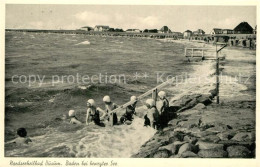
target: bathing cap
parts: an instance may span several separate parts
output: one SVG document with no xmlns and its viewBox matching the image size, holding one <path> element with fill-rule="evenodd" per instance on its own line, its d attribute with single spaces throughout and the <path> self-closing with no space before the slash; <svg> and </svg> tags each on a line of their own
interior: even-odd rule
<svg viewBox="0 0 260 167">
<path fill-rule="evenodd" d="M 137 97 L 135 96 L 131 96 L 130 101 L 136 101 L 137 99 Z"/>
<path fill-rule="evenodd" d="M 75 111 L 74 110 L 70 110 L 68 115 L 71 117 L 71 116 L 75 116 Z"/>
<path fill-rule="evenodd" d="M 147 99 L 146 102 L 146 104 L 150 105 L 150 107 L 156 106 L 155 105 L 155 101 L 152 99 Z"/>
<path fill-rule="evenodd" d="M 159 97 L 162 98 L 166 97 L 166 93 L 164 91 L 160 91 L 158 94 Z"/>
<path fill-rule="evenodd" d="M 89 99 L 87 102 L 92 106 L 94 107 L 95 105 L 95 101 L 93 99 Z"/>
<path fill-rule="evenodd" d="M 108 96 L 104 96 L 103 101 L 104 102 L 111 102 L 110 97 Z"/>
</svg>

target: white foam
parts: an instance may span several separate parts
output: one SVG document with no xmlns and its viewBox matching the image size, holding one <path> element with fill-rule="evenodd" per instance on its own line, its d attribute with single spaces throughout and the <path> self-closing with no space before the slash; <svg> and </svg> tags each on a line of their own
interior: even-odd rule
<svg viewBox="0 0 260 167">
<path fill-rule="evenodd" d="M 86 40 L 87 41 L 80 42 L 82 43 L 74 44 L 77 45 L 89 45 L 90 43 L 90 42 Z"/>
</svg>

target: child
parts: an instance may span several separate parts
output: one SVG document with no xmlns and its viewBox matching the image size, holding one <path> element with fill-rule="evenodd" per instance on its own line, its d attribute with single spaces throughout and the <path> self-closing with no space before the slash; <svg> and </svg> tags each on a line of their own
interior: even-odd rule
<svg viewBox="0 0 260 167">
<path fill-rule="evenodd" d="M 75 114 L 76 114 L 74 110 L 70 110 L 68 114 L 70 119 L 70 123 L 73 124 L 83 124 L 76 118 Z"/>
<path fill-rule="evenodd" d="M 135 109 L 137 101 L 137 100 L 136 96 L 131 96 L 130 101 L 134 102 L 130 105 L 126 107 L 126 111 L 124 115 L 120 118 L 120 122 L 123 123 L 125 123 L 127 121 L 132 121 L 133 119 L 133 114 L 137 114 L 135 113 Z"/>
<path fill-rule="evenodd" d="M 145 122 L 144 121 L 144 126 L 150 126 L 154 128 L 155 129 L 157 129 L 159 118 L 159 113 L 156 107 L 155 106 L 155 101 L 152 99 L 148 99 L 145 104 L 148 110 L 146 115 L 144 116 Z"/>
<path fill-rule="evenodd" d="M 114 109 L 118 108 L 117 104 L 116 104 L 112 102 L 111 101 L 110 97 L 108 96 L 104 96 L 103 101 L 105 104 L 105 109 L 106 115 L 105 115 L 101 118 L 104 118 L 106 116 L 108 117 L 104 119 L 107 119 L 109 121 L 114 121 L 110 123 L 114 125 L 117 124 L 118 121 L 116 113 L 113 113 L 115 112 L 109 114 L 109 112 L 113 111 Z"/>
<path fill-rule="evenodd" d="M 160 116 L 160 125 L 163 126 L 167 125 L 168 118 L 168 114 L 169 102 L 166 98 L 166 93 L 163 91 L 161 91 L 158 93 L 159 99 L 157 103 L 157 108 L 159 112 Z"/>
<path fill-rule="evenodd" d="M 15 142 L 18 146 L 19 145 L 29 144 L 29 142 L 32 142 L 30 138 L 27 137 L 27 132 L 25 128 L 20 128 L 17 130 L 17 134 L 19 137 L 14 140 L 14 144 Z"/>
<path fill-rule="evenodd" d="M 104 113 L 102 114 L 105 115 L 105 113 L 102 109 L 98 108 L 100 107 L 96 108 L 95 101 L 93 99 L 89 99 L 87 102 L 88 109 L 87 110 L 86 121 L 86 125 L 88 125 L 92 123 L 97 124 L 95 125 L 100 125 L 100 112 Z"/>
</svg>

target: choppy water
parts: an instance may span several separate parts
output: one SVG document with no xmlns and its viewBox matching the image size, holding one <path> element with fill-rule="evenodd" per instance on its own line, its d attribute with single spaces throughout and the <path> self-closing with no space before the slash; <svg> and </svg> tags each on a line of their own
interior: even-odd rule
<svg viewBox="0 0 260 167">
<path fill-rule="evenodd" d="M 5 147 L 5 156 L 49 157 L 61 157 L 66 156 L 75 157 L 129 157 L 138 151 L 141 145 L 155 133 L 154 129 L 143 127 L 143 119 L 137 117 L 131 126 L 124 125 L 112 127 L 101 127 L 93 126 L 89 127 L 72 125 L 63 122 L 55 124 L 56 119 L 67 113 L 71 109 L 75 109 L 80 120 L 84 123 L 86 107 L 85 99 L 92 98 L 96 100 L 97 105 L 103 108 L 102 99 L 103 95 L 110 95 L 116 104 L 121 104 L 128 101 L 131 95 L 139 95 L 157 85 L 156 72 L 163 72 L 167 75 L 180 75 L 185 72 L 200 73 L 204 70 L 205 76 L 210 74 L 209 65 L 196 71 L 193 71 L 195 65 L 191 63 L 188 65 L 183 55 L 185 46 L 181 43 L 175 43 L 164 40 L 158 40 L 143 38 L 102 37 L 94 36 L 38 33 L 28 33 L 6 32 L 6 55 L 5 59 L 6 63 L 6 79 L 6 107 L 5 111 L 6 119 L 5 124 L 6 128 L 5 133 L 5 140 L 9 140 L 15 137 L 15 130 L 20 127 L 25 127 L 28 131 L 28 135 L 32 137 L 33 143 L 26 147 Z M 52 86 L 51 81 L 52 75 L 75 75 L 78 73 L 81 75 L 95 75 L 100 73 L 110 75 L 125 74 L 128 83 L 106 84 L 58 83 Z M 171 87 L 165 88 L 169 97 L 175 98 L 184 93 L 198 91 L 203 92 L 204 85 L 195 82 L 191 87 L 190 84 L 182 84 L 175 88 Z M 44 82 L 39 88 L 39 83 L 35 83 L 30 86 L 27 83 L 23 84 L 14 84 L 11 79 L 15 75 L 34 75 L 45 76 Z M 145 78 L 140 77 L 136 81 L 133 76 L 136 72 L 140 74 L 148 73 L 149 77 Z M 142 103 L 138 103 L 139 110 L 142 110 Z"/>
</svg>

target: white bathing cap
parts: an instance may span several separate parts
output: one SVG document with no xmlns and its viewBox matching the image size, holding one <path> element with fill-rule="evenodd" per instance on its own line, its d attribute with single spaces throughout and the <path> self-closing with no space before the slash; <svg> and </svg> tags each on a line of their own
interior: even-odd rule
<svg viewBox="0 0 260 167">
<path fill-rule="evenodd" d="M 75 116 L 75 110 L 70 110 L 68 114 L 70 117 L 73 116 Z"/>
<path fill-rule="evenodd" d="M 95 105 L 95 101 L 93 99 L 89 99 L 87 102 L 92 106 L 94 107 Z"/>
<path fill-rule="evenodd" d="M 150 105 L 150 107 L 156 106 L 155 105 L 155 101 L 152 99 L 147 99 L 146 102 L 146 104 Z"/>
<path fill-rule="evenodd" d="M 104 102 L 111 102 L 110 97 L 108 96 L 104 96 L 103 101 Z"/>
<path fill-rule="evenodd" d="M 162 98 L 166 97 L 166 92 L 162 91 L 161 90 L 158 94 L 159 97 Z"/>
<path fill-rule="evenodd" d="M 136 101 L 137 99 L 137 97 L 135 96 L 131 96 L 130 101 Z"/>
</svg>

